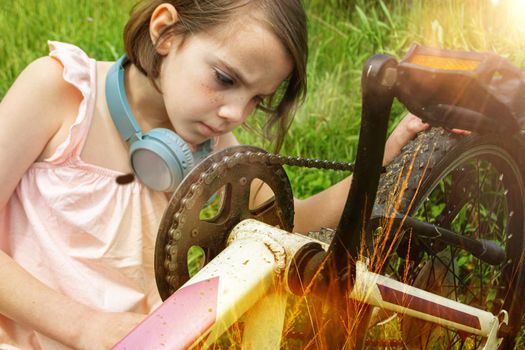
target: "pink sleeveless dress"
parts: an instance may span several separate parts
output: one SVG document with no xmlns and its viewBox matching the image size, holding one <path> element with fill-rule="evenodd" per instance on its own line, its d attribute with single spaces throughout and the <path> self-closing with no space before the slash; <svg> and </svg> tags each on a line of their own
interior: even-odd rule
<svg viewBox="0 0 525 350">
<path fill-rule="evenodd" d="M 23 176 L 5 208 L 0 211 L 0 248 L 8 254 L 34 276 L 55 290 L 78 301 L 102 310 L 147 313 L 160 303 L 154 279 L 153 261 L 155 237 L 162 214 L 167 202 L 166 194 L 150 191 L 137 181 L 124 186 L 116 184 L 115 178 L 122 173 L 83 162 L 80 155 L 88 134 L 93 116 L 96 92 L 96 62 L 75 46 L 56 42 L 49 42 L 51 56 L 59 60 L 64 67 L 63 78 L 77 88 L 84 95 L 76 118 L 67 138 L 48 159 L 33 164 Z M 61 345 L 31 330 L 0 316 L 0 349 L 65 349 Z M 12 286 L 14 292 L 24 286 Z"/>
</svg>

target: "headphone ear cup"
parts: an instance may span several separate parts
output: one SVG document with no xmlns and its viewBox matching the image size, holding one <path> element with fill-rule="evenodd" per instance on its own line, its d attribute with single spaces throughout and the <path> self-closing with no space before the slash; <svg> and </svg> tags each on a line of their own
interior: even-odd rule
<svg viewBox="0 0 525 350">
<path fill-rule="evenodd" d="M 142 182 L 148 187 L 157 191 L 163 191 L 167 192 L 174 191 L 183 179 L 194 166 L 193 156 L 189 146 L 179 135 L 168 129 L 159 128 L 151 130 L 143 135 L 142 139 L 136 141 L 131 144 L 129 149 L 131 166 L 139 179 Z"/>
</svg>

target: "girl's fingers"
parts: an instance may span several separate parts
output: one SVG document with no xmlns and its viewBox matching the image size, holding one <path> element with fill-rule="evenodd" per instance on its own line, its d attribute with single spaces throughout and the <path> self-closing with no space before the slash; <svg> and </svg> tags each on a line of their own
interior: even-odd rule
<svg viewBox="0 0 525 350">
<path fill-rule="evenodd" d="M 456 134 L 463 135 L 467 136 L 471 134 L 471 131 L 460 129 L 459 129 L 454 128 L 450 130 L 451 132 Z"/>
</svg>

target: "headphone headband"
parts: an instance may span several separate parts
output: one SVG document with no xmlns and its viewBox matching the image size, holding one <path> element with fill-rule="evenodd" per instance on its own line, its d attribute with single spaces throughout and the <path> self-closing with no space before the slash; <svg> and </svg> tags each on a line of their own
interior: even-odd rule
<svg viewBox="0 0 525 350">
<path fill-rule="evenodd" d="M 125 89 L 124 77 L 125 73 L 124 67 L 128 60 L 126 53 L 113 64 L 108 72 L 105 88 L 106 90 L 106 98 L 112 119 L 124 140 L 129 144 L 142 138 L 142 132 L 137 121 L 130 108 Z"/>
</svg>

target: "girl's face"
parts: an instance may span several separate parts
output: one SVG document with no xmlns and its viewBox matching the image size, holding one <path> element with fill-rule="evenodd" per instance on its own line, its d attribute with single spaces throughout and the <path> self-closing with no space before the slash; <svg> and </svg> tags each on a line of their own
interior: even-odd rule
<svg viewBox="0 0 525 350">
<path fill-rule="evenodd" d="M 167 113 L 174 130 L 188 143 L 197 144 L 230 131 L 242 124 L 253 111 L 262 98 L 273 94 L 282 82 L 291 74 L 293 63 L 279 39 L 261 23 L 247 15 L 244 19 L 240 19 L 226 26 L 215 28 L 212 33 L 202 32 L 193 35 L 189 34 L 181 43 L 180 38 L 174 37 L 166 43 L 169 48 L 162 64 L 159 81 Z"/>
</svg>

